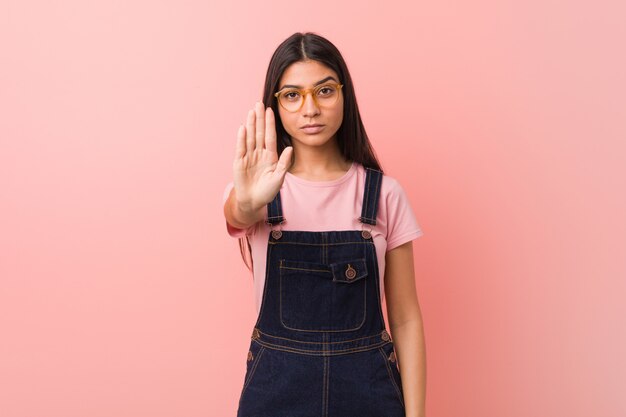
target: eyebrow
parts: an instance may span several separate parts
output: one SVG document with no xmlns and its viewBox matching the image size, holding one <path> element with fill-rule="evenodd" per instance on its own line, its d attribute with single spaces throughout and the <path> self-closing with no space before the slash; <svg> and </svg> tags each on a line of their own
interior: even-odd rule
<svg viewBox="0 0 626 417">
<path fill-rule="evenodd" d="M 315 83 L 314 86 L 316 86 L 325 82 L 329 80 L 334 80 L 335 82 L 339 82 L 332 76 L 329 76 Z M 303 88 L 302 86 L 296 85 L 290 85 L 286 84 L 279 88 L 279 90 L 281 90 L 285 88 Z"/>
</svg>

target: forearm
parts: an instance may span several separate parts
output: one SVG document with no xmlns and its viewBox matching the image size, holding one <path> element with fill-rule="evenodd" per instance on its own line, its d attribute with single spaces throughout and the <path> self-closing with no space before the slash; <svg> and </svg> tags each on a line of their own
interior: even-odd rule
<svg viewBox="0 0 626 417">
<path fill-rule="evenodd" d="M 426 371 L 426 357 L 422 317 L 408 321 L 395 327 L 390 327 L 390 331 L 393 339 L 400 371 L 406 411 L 406 417 L 425 417 Z"/>
<path fill-rule="evenodd" d="M 265 206 L 255 209 L 249 206 L 238 202 L 236 198 L 236 192 L 234 188 L 232 188 L 228 198 L 225 203 L 224 208 L 224 215 L 228 223 L 240 229 L 244 229 L 264 219 L 265 211 Z"/>
</svg>

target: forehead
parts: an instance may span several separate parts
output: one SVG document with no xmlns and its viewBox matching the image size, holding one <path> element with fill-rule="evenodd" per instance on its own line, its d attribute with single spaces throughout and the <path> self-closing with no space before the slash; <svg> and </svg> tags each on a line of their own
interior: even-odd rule
<svg viewBox="0 0 626 417">
<path fill-rule="evenodd" d="M 318 61 L 309 60 L 307 61 L 299 61 L 292 64 L 285 69 L 279 81 L 279 85 L 288 84 L 307 86 L 311 86 L 318 81 L 330 76 L 332 76 L 338 80 L 338 74 L 330 68 Z"/>
</svg>

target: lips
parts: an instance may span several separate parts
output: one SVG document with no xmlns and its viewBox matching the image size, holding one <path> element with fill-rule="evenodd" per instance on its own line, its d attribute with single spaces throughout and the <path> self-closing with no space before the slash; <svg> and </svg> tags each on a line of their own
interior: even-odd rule
<svg viewBox="0 0 626 417">
<path fill-rule="evenodd" d="M 301 128 L 305 133 L 310 134 L 314 134 L 319 132 L 324 129 L 324 125 L 309 125 Z"/>
</svg>

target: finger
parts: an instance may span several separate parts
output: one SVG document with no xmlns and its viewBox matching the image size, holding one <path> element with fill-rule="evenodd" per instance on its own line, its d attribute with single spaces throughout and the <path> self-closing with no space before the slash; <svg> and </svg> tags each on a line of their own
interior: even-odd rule
<svg viewBox="0 0 626 417">
<path fill-rule="evenodd" d="M 255 129 L 255 114 L 254 110 L 249 110 L 247 117 L 246 126 L 246 142 L 247 152 L 251 155 L 254 150 L 255 146 L 255 139 L 254 135 Z"/>
<path fill-rule="evenodd" d="M 276 152 L 277 146 L 277 138 L 276 133 L 274 113 L 271 107 L 267 107 L 265 114 L 265 145 L 266 149 Z"/>
<path fill-rule="evenodd" d="M 239 159 L 245 156 L 246 150 L 246 130 L 243 124 L 241 124 L 237 132 L 237 137 L 235 154 L 235 158 Z"/>
<path fill-rule="evenodd" d="M 280 156 L 275 169 L 275 173 L 283 177 L 291 165 L 291 162 L 293 150 L 293 146 L 287 146 L 283 151 Z"/>
<path fill-rule="evenodd" d="M 256 145 L 257 149 L 261 149 L 264 147 L 265 129 L 265 117 L 264 106 L 262 102 L 255 103 L 256 123 Z"/>
</svg>

